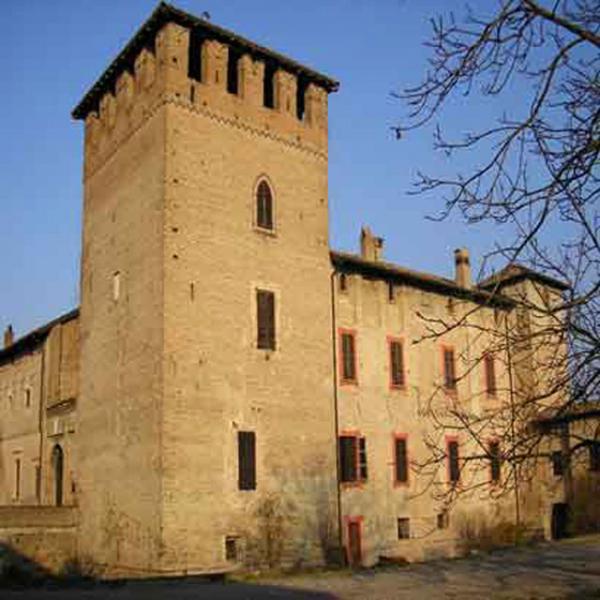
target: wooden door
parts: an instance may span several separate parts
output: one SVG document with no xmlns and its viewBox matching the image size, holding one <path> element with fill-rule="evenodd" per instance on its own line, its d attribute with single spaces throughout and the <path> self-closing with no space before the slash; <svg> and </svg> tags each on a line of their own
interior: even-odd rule
<svg viewBox="0 0 600 600">
<path fill-rule="evenodd" d="M 357 567 L 361 566 L 362 562 L 361 539 L 361 525 L 360 521 L 348 521 L 348 562 L 351 567 Z"/>
</svg>

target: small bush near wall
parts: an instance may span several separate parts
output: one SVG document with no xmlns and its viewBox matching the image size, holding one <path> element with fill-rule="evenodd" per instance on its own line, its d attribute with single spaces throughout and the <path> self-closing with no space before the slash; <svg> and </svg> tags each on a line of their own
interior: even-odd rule
<svg viewBox="0 0 600 600">
<path fill-rule="evenodd" d="M 499 548 L 525 543 L 531 541 L 527 534 L 524 526 L 518 526 L 508 521 L 493 521 L 481 514 L 464 515 L 459 522 L 458 534 L 461 551 L 467 554 L 473 551 L 490 551 Z"/>
</svg>

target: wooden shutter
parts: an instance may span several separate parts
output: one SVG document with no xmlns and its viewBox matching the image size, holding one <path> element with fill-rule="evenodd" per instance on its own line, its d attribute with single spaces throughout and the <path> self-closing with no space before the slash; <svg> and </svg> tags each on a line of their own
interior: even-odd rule
<svg viewBox="0 0 600 600">
<path fill-rule="evenodd" d="M 273 292 L 262 290 L 257 290 L 257 347 L 260 349 L 267 349 L 274 350 L 276 346 L 275 317 L 275 296 Z"/>
<path fill-rule="evenodd" d="M 353 436 L 341 436 L 339 439 L 340 478 L 342 482 L 352 482 L 357 480 L 357 449 L 356 442 L 357 438 Z"/>
<path fill-rule="evenodd" d="M 403 347 L 401 341 L 391 341 L 390 346 L 391 380 L 392 385 L 398 387 L 404 386 L 404 375 L 403 352 Z"/>
<path fill-rule="evenodd" d="M 489 447 L 490 465 L 490 475 L 492 482 L 499 482 L 501 475 L 501 464 L 500 447 L 498 442 L 492 442 Z"/>
<path fill-rule="evenodd" d="M 256 450 L 255 433 L 247 431 L 238 431 L 238 478 L 240 490 L 252 490 L 256 489 Z"/>
<path fill-rule="evenodd" d="M 490 354 L 486 354 L 484 362 L 485 366 L 486 388 L 488 395 L 496 395 L 496 385 L 495 370 L 494 357 Z"/>
<path fill-rule="evenodd" d="M 342 379 L 349 381 L 353 381 L 356 379 L 355 364 L 355 352 L 354 335 L 351 333 L 343 333 L 341 337 L 342 339 Z"/>
<path fill-rule="evenodd" d="M 449 477 L 451 482 L 454 483 L 458 482 L 460 479 L 459 456 L 459 451 L 458 442 L 454 441 L 450 441 L 447 446 L 449 466 Z"/>
<path fill-rule="evenodd" d="M 395 443 L 395 461 L 396 471 L 395 475 L 397 483 L 406 483 L 408 480 L 407 449 L 406 438 L 396 438 Z"/>
<path fill-rule="evenodd" d="M 368 476 L 367 460 L 366 443 L 366 439 L 362 436 L 359 440 L 359 454 L 358 458 L 359 468 L 359 479 L 363 481 L 367 480 Z"/>
<path fill-rule="evenodd" d="M 456 387 L 455 360 L 454 362 L 454 350 L 447 347 L 444 351 L 444 384 L 446 388 L 451 389 L 455 389 Z"/>
</svg>

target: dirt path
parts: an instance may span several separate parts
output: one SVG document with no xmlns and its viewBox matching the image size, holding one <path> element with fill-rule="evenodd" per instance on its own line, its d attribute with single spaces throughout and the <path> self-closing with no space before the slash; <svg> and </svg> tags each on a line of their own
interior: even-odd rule
<svg viewBox="0 0 600 600">
<path fill-rule="evenodd" d="M 331 572 L 272 579 L 255 582 L 209 583 L 198 579 L 134 582 L 116 585 L 100 584 L 85 588 L 57 588 L 0 590 L 1 600 L 75 600 L 165 600 L 253 600 L 258 599 L 305 600 L 321 600 L 337 598 L 347 600 L 381 600 L 412 599 L 427 600 L 476 598 L 512 600 L 570 599 L 600 599 L 600 535 L 555 543 L 550 543 L 527 549 L 513 549 L 467 559 L 439 561 L 405 567 L 370 570 L 357 573 Z"/>
</svg>

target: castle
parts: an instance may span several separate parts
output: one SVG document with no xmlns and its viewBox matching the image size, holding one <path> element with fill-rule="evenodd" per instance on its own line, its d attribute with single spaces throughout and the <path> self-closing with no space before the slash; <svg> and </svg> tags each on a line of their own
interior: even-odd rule
<svg viewBox="0 0 600 600">
<path fill-rule="evenodd" d="M 536 381 L 534 352 L 511 373 L 511 358 L 493 356 L 493 336 L 509 327 L 534 327 L 527 313 L 516 310 L 515 298 L 554 301 L 564 289 L 563 283 L 515 266 L 480 284 L 472 282 L 467 251 L 457 250 L 455 280 L 409 270 L 383 260 L 383 241 L 364 227 L 359 255 L 330 250 L 328 231 L 328 95 L 339 89 L 336 81 L 202 19 L 161 3 L 72 112 L 85 126 L 83 238 L 79 308 L 18 339 L 7 329 L 0 363 L 0 539 L 51 565 L 64 556 L 85 557 L 110 577 L 222 572 L 241 564 L 321 564 L 342 551 L 350 563 L 369 565 L 386 556 L 418 560 L 455 553 L 461 515 L 482 511 L 491 519 L 513 519 L 516 512 L 549 535 L 551 494 L 494 494 L 505 474 L 500 444 L 492 435 L 480 470 L 463 462 L 472 442 L 465 435 L 439 430 L 441 460 L 427 475 L 412 468 L 427 458 L 431 407 L 449 401 L 467 403 L 475 413 L 487 411 Z M 484 334 L 459 326 L 439 339 L 426 337 L 427 324 L 415 315 L 444 320 L 449 316 L 473 320 Z M 478 491 L 446 503 L 443 496 L 470 478 Z M 486 359 L 466 366 L 477 355 Z"/>
</svg>

